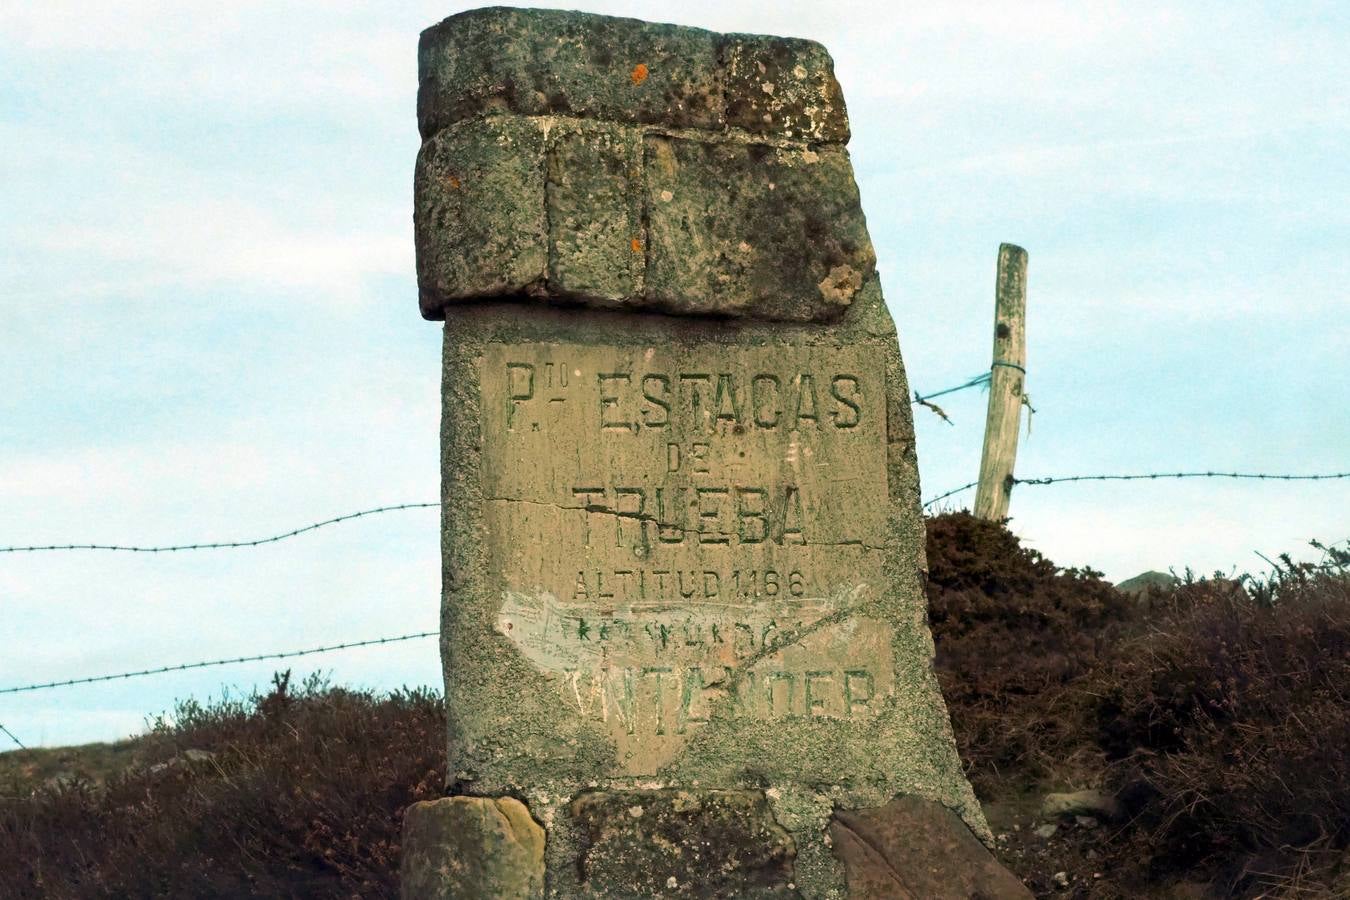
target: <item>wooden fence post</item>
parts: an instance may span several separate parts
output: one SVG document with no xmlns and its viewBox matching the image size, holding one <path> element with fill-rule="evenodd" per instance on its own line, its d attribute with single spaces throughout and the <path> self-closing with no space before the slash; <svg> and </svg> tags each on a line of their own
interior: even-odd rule
<svg viewBox="0 0 1350 900">
<path fill-rule="evenodd" d="M 987 419 L 974 512 L 976 517 L 991 521 L 1003 521 L 1008 513 L 1019 433 L 1025 374 L 1025 329 L 1027 252 L 1021 247 L 1004 243 L 999 248 L 996 283 L 996 317 Z"/>
</svg>

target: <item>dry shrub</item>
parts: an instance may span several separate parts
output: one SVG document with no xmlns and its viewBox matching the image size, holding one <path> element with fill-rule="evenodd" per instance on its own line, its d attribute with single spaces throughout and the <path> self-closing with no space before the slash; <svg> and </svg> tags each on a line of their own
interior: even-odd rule
<svg viewBox="0 0 1350 900">
<path fill-rule="evenodd" d="M 1262 581 L 1197 580 L 1141 602 L 1123 597 L 1091 570 L 1060 569 L 998 525 L 955 513 L 929 520 L 929 598 L 939 674 L 971 779 L 986 799 L 1067 787 L 1065 769 L 1120 793 L 1132 816 L 1101 842 L 1099 867 L 1141 897 L 1178 878 L 1214 881 L 1226 895 L 1350 896 L 1350 831 L 1350 558 L 1330 548 L 1325 566 L 1284 564 Z M 439 694 L 417 691 L 381 696 L 309 682 L 296 691 L 282 674 L 268 695 L 204 706 L 188 701 L 142 741 L 135 767 L 99 786 L 84 782 L 18 799 L 0 799 L 0 896 L 345 897 L 396 894 L 401 813 L 409 803 L 441 795 L 445 718 Z M 188 749 L 212 750 L 213 759 L 185 764 Z"/>
<path fill-rule="evenodd" d="M 936 646 L 936 669 L 947 701 L 961 755 L 976 789 L 985 797 L 1038 783 L 1088 748 L 1082 738 L 1092 718 L 1081 697 L 1066 688 L 1092 671 L 1137 608 L 1091 569 L 1063 569 L 1026 547 L 1001 524 L 983 521 L 961 511 L 928 520 L 928 593 L 930 619 Z"/>
<path fill-rule="evenodd" d="M 985 799 L 1013 799 L 1030 789 L 1059 790 L 1094 782 L 1119 795 L 1130 814 L 1097 849 L 1113 880 L 1148 892 L 1178 879 L 1211 882 L 1223 896 L 1350 896 L 1350 553 L 1327 547 L 1322 565 L 1282 562 L 1264 579 L 1196 579 L 1188 572 L 1181 587 L 1126 599 L 1089 570 L 1059 569 L 1002 527 L 955 513 L 929 521 L 929 598 L 938 672 L 970 778 Z"/>
<path fill-rule="evenodd" d="M 294 691 L 287 674 L 279 675 L 269 695 L 205 706 L 190 701 L 180 704 L 173 722 L 159 722 L 147 739 L 146 760 L 169 765 L 138 767 L 97 786 L 79 782 L 59 791 L 39 790 L 32 797 L 0 801 L 0 895 L 59 897 L 114 896 L 155 897 L 342 897 L 396 895 L 402 811 L 410 802 L 440 796 L 444 775 L 444 713 L 439 695 L 426 691 L 402 691 L 382 696 L 309 682 Z M 182 753 L 189 749 L 209 749 L 216 757 L 188 763 Z"/>
<path fill-rule="evenodd" d="M 1249 593 L 1221 581 L 1183 587 L 1171 609 L 1153 622 L 1149 633 L 1123 644 L 1111 667 L 1096 674 L 1101 744 L 1116 760 L 1114 777 L 1134 806 L 1133 851 L 1148 853 L 1155 871 L 1211 871 L 1236 895 L 1268 893 L 1273 887 L 1292 892 L 1332 891 L 1335 867 L 1350 847 L 1350 581 L 1343 572 L 1287 564 Z"/>
</svg>

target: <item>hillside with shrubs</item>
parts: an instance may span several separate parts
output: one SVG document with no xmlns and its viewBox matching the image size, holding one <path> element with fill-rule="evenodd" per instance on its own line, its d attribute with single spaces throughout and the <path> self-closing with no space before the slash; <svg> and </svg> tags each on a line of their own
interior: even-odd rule
<svg viewBox="0 0 1350 900">
<path fill-rule="evenodd" d="M 1040 896 L 1087 898 L 1350 897 L 1350 552 L 1321 545 L 1321 564 L 1296 564 L 1284 557 L 1260 578 L 1182 575 L 1177 585 L 1127 596 L 1089 569 L 1064 569 L 1024 546 L 1006 528 L 956 512 L 929 519 L 929 602 L 939 675 L 968 774 L 988 812 L 999 857 Z M 401 815 L 408 804 L 440 795 L 444 778 L 443 714 L 437 694 L 418 690 L 379 694 L 311 681 L 296 686 L 280 672 L 268 694 L 205 705 L 186 700 L 141 737 L 123 744 L 0 753 L 0 897 L 396 897 Z"/>
</svg>

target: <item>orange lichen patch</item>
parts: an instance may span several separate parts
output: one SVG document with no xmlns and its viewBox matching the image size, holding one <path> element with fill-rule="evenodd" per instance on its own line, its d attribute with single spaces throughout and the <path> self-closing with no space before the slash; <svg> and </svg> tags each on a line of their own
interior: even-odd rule
<svg viewBox="0 0 1350 900">
<path fill-rule="evenodd" d="M 633 69 L 630 75 L 633 84 L 638 85 L 645 81 L 649 74 L 649 70 L 645 63 L 639 63 Z"/>
<path fill-rule="evenodd" d="M 461 187 L 461 181 L 455 175 L 450 175 L 447 180 L 448 184 L 451 189 L 457 189 Z"/>
<path fill-rule="evenodd" d="M 641 241 L 637 238 L 633 238 L 630 243 L 631 249 L 634 253 L 639 253 L 643 252 L 643 246 Z"/>
</svg>

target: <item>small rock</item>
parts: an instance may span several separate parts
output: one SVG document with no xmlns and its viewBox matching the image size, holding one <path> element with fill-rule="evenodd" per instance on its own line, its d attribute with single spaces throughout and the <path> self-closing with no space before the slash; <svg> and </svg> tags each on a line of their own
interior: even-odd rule
<svg viewBox="0 0 1350 900">
<path fill-rule="evenodd" d="M 483 798 L 463 796 L 415 803 L 405 811 L 401 868 L 402 898 L 462 898 L 466 900 L 486 900 L 490 898 L 534 898 L 543 896 L 545 832 L 522 803 L 512 798 Z"/>
<path fill-rule="evenodd" d="M 1175 587 L 1180 583 L 1177 577 L 1168 573 L 1150 570 L 1119 583 L 1115 587 L 1120 592 L 1136 598 L 1145 598 L 1151 589 L 1167 590 Z"/>
<path fill-rule="evenodd" d="M 1052 880 L 1055 885 L 1060 888 L 1067 888 L 1070 882 L 1067 873 L 1063 871 L 1055 873 L 1052 877 Z"/>
<path fill-rule="evenodd" d="M 885 806 L 860 810 L 836 810 L 828 829 L 834 838 L 834 850 L 844 863 L 850 897 L 869 898 L 987 897 L 1002 900 L 1033 900 L 1027 888 L 993 856 L 955 812 L 935 802 L 912 796 L 899 796 Z M 706 891 L 696 896 L 770 896 L 769 892 L 741 893 L 716 893 Z"/>
<path fill-rule="evenodd" d="M 1098 858 L 1098 854 L 1094 849 L 1090 849 L 1085 853 L 1085 858 L 1090 861 L 1094 861 Z"/>
<path fill-rule="evenodd" d="M 215 759 L 217 754 L 210 751 L 195 749 L 189 749 L 180 754 L 172 757 L 165 761 L 153 764 L 148 769 L 149 774 L 156 775 L 168 771 L 179 770 L 189 766 L 206 763 Z"/>
<path fill-rule="evenodd" d="M 1042 801 L 1041 814 L 1047 817 L 1053 817 L 1073 815 L 1094 816 L 1098 818 L 1115 819 L 1119 814 L 1119 807 L 1115 798 L 1096 790 L 1084 790 L 1070 793 L 1051 793 L 1046 795 Z"/>
<path fill-rule="evenodd" d="M 1057 830 L 1057 825 L 1050 822 L 1035 829 L 1035 833 L 1039 838 L 1047 839 L 1053 836 Z"/>
<path fill-rule="evenodd" d="M 1075 822 L 1080 828 L 1091 829 L 1098 827 L 1099 823 L 1095 817 L 1079 815 L 1075 817 Z"/>
<path fill-rule="evenodd" d="M 60 792 L 70 788 L 78 781 L 78 776 L 72 772 L 64 771 L 66 772 L 60 772 L 46 779 L 43 783 L 43 787 L 47 790 L 53 792 Z"/>
</svg>

